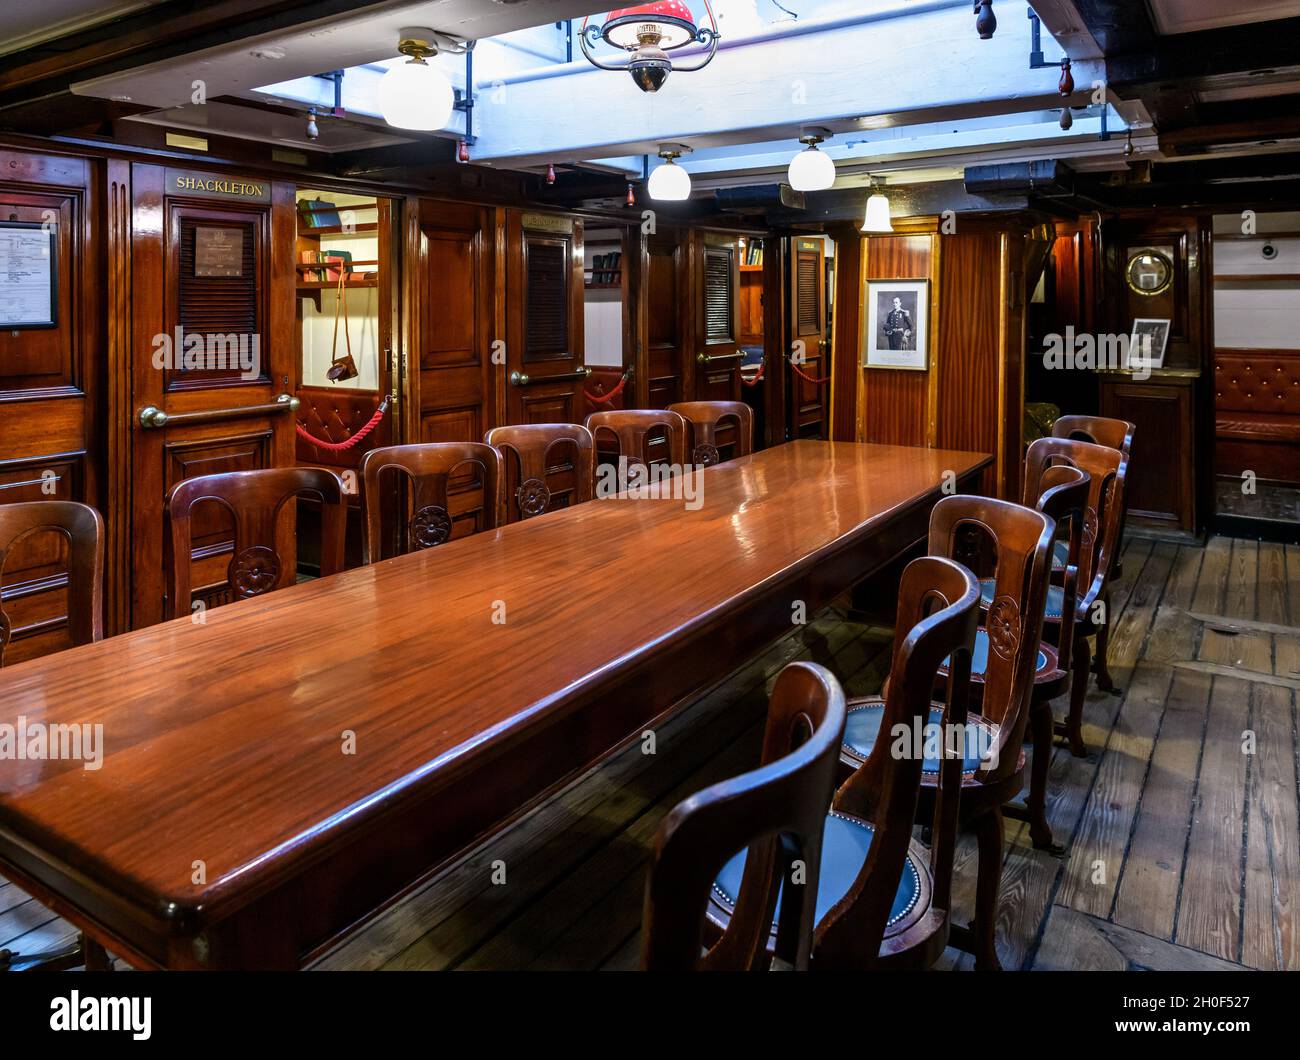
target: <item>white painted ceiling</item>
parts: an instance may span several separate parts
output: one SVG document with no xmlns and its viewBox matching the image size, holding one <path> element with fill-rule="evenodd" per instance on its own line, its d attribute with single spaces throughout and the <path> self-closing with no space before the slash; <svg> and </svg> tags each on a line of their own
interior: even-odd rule
<svg viewBox="0 0 1300 1060">
<path fill-rule="evenodd" d="M 3 33 L 0 37 L 0 55 L 27 49 L 50 39 L 87 28 L 156 4 L 163 0 L 4 0 Z"/>
<path fill-rule="evenodd" d="M 257 87 L 336 69 L 353 67 L 395 57 L 401 27 L 420 26 L 463 39 L 482 39 L 510 31 L 587 14 L 594 0 L 491 0 L 425 0 L 421 2 L 396 2 L 307 25 L 295 31 L 242 39 L 195 55 L 175 58 L 72 85 L 78 95 L 121 99 L 165 109 L 189 103 L 195 78 L 205 81 L 207 98 L 251 93 Z M 283 54 L 281 58 L 265 58 L 268 46 Z"/>
<path fill-rule="evenodd" d="M 1300 16 L 1300 0 L 1147 0 L 1157 29 L 1163 36 Z"/>
</svg>

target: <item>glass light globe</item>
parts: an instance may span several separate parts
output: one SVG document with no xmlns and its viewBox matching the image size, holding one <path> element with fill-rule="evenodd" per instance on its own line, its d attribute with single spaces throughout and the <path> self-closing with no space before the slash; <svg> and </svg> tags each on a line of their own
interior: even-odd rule
<svg viewBox="0 0 1300 1060">
<path fill-rule="evenodd" d="M 379 109 L 385 121 L 392 127 L 426 131 L 442 130 L 448 124 L 454 106 L 454 92 L 449 80 L 440 70 L 417 58 L 391 67 L 380 80 L 377 91 Z"/>
<path fill-rule="evenodd" d="M 685 169 L 669 160 L 651 172 L 648 183 L 648 191 L 651 198 L 660 201 L 679 201 L 688 199 L 691 191 L 690 177 Z"/>
<path fill-rule="evenodd" d="M 868 197 L 864 222 L 860 230 L 864 233 L 881 233 L 894 231 L 890 215 L 889 201 L 884 194 L 878 192 Z"/>
<path fill-rule="evenodd" d="M 833 186 L 836 173 L 834 163 L 830 156 L 817 149 L 816 145 L 811 145 L 806 149 L 796 154 L 789 165 L 788 178 L 791 188 L 800 191 L 817 191 L 829 189 Z"/>
</svg>

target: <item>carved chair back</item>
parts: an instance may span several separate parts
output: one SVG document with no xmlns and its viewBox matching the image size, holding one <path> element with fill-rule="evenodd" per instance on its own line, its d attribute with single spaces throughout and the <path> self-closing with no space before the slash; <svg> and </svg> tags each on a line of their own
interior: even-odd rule
<svg viewBox="0 0 1300 1060">
<path fill-rule="evenodd" d="M 3 578 L 6 561 L 17 545 L 33 536 L 54 532 L 66 540 L 68 548 L 67 584 L 67 624 L 70 641 L 74 646 L 99 640 L 103 637 L 102 614 L 102 598 L 104 535 L 103 519 L 94 508 L 73 501 L 46 500 L 21 502 L 0 505 L 0 582 Z M 4 666 L 4 654 L 13 632 L 12 619 L 4 612 L 4 600 L 0 595 L 0 666 Z"/>
<path fill-rule="evenodd" d="M 472 442 L 442 442 L 383 447 L 366 453 L 362 469 L 366 521 L 365 563 L 383 559 L 383 515 L 386 497 L 382 486 L 396 478 L 404 479 L 409 488 L 405 494 L 405 515 L 398 534 L 397 554 L 434 547 L 451 539 L 454 526 L 449 504 L 449 482 L 458 471 L 466 474 L 476 467 L 482 491 L 480 530 L 494 529 L 499 525 L 502 511 L 502 459 L 498 450 L 487 444 Z"/>
<path fill-rule="evenodd" d="M 749 455 L 753 450 L 753 410 L 745 402 L 725 401 L 695 401 L 669 405 L 667 410 L 679 413 L 690 424 L 691 442 L 691 463 L 708 467 L 721 461 L 718 440 L 719 426 L 734 425 L 734 438 L 731 444 L 733 457 Z"/>
<path fill-rule="evenodd" d="M 214 474 L 182 480 L 171 488 L 165 507 L 167 530 L 164 536 L 165 565 L 168 575 L 167 618 L 190 613 L 192 593 L 193 511 L 200 504 L 216 504 L 230 513 L 234 526 L 233 551 L 226 573 L 231 600 L 246 599 L 295 583 L 296 571 L 279 550 L 279 538 L 284 532 L 281 514 L 286 503 L 305 493 L 321 500 L 321 576 L 328 576 L 343 569 L 346 516 L 346 497 L 342 481 L 332 471 L 310 467 L 283 467 Z"/>
<path fill-rule="evenodd" d="M 823 827 L 833 793 L 846 714 L 844 696 L 834 675 L 817 664 L 796 661 L 779 674 L 770 700 L 760 765 L 756 770 L 711 786 L 678 804 L 663 821 L 657 834 L 646 889 L 643 923 L 643 966 L 649 970 L 755 970 L 768 968 L 767 946 L 773 921 L 777 920 L 777 955 L 801 970 L 808 964 L 818 883 Z M 701 954 L 705 913 L 712 882 L 729 857 L 749 847 L 735 911 L 724 934 L 706 954 Z M 805 865 L 805 884 L 784 886 L 797 859 Z"/>
<path fill-rule="evenodd" d="M 1078 561 L 1078 584 L 1082 591 L 1075 611 L 1082 616 L 1104 592 L 1112 567 L 1111 561 L 1119 544 L 1123 518 L 1122 485 L 1127 464 L 1121 450 L 1095 443 L 1063 438 L 1042 438 L 1032 443 L 1026 455 L 1026 481 L 1035 481 L 1049 464 L 1078 468 L 1089 476 L 1088 496 L 1082 522 L 1082 537 Z"/>
<path fill-rule="evenodd" d="M 1050 552 L 1056 525 L 1051 518 L 1029 507 L 990 498 L 960 495 L 943 498 L 931 512 L 928 553 L 958 560 L 979 575 L 988 575 L 987 566 L 992 566 L 993 594 L 985 619 L 989 648 L 983 679 L 982 715 L 997 726 L 996 740 L 979 772 L 982 780 L 1000 779 L 1016 771 L 1037 663 L 1050 571 Z"/>
<path fill-rule="evenodd" d="M 508 496 L 503 482 L 505 509 L 499 521 L 503 523 L 522 520 L 544 513 L 553 507 L 553 494 L 547 478 L 561 460 L 568 460 L 572 469 L 573 485 L 567 492 L 569 505 L 590 501 L 594 493 L 594 441 L 588 428 L 575 424 L 524 424 L 494 428 L 485 435 L 485 442 L 502 453 L 504 479 L 518 483 Z"/>
<path fill-rule="evenodd" d="M 1062 579 L 1062 617 L 1057 669 L 1068 673 L 1078 595 L 1079 567 L 1083 550 L 1083 530 L 1091 477 L 1080 468 L 1048 462 L 1037 457 L 1034 446 L 1046 439 L 1037 439 L 1030 447 L 1026 459 L 1026 471 L 1024 485 L 1024 502 L 1026 506 L 1032 505 L 1054 520 L 1058 539 L 1065 531 L 1068 544 Z"/>
<path fill-rule="evenodd" d="M 686 441 L 688 430 L 686 421 L 679 413 L 663 409 L 644 410 L 618 410 L 594 412 L 586 418 L 585 424 L 598 443 L 603 432 L 613 435 L 617 443 L 619 455 L 630 463 L 650 464 L 650 437 L 660 429 L 667 433 L 667 461 L 679 467 L 686 463 Z"/>
<path fill-rule="evenodd" d="M 876 828 L 865 861 L 849 891 L 825 914 L 815 933 L 813 955 L 818 968 L 870 967 L 878 956 L 913 833 L 925 754 L 896 754 L 898 733 L 909 733 L 907 747 L 916 747 L 911 734 L 924 734 L 930 722 L 932 696 L 940 666 L 948 665 L 947 700 L 943 716 L 943 733 L 963 734 L 967 718 L 971 653 L 979 618 L 980 588 L 976 577 L 962 565 L 944 557 L 926 556 L 914 560 L 905 568 L 900 585 L 895 637 L 881 733 L 866 761 L 844 782 L 834 798 L 835 809 L 870 821 Z M 963 764 L 960 744 L 942 757 L 932 828 L 931 869 L 933 884 L 931 907 L 948 914 Z"/>
</svg>

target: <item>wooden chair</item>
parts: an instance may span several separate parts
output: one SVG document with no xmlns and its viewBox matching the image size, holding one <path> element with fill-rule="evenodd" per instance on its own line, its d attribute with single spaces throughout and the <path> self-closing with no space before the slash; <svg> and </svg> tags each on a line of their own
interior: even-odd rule
<svg viewBox="0 0 1300 1060">
<path fill-rule="evenodd" d="M 1064 530 L 1067 534 L 1060 612 L 1063 617 L 1059 645 L 1040 642 L 1029 707 L 1029 725 L 1033 748 L 1029 801 L 1024 809 L 1013 803 L 1003 809 L 1007 816 L 1028 821 L 1033 846 L 1062 854 L 1063 848 L 1056 846 L 1046 816 L 1046 788 L 1055 730 L 1051 702 L 1064 692 L 1070 681 L 1070 655 L 1077 598 L 1077 582 L 1090 477 L 1079 468 L 1051 465 L 1044 457 L 1043 438 L 1031 443 L 1026 459 L 1023 493 L 1024 507 L 1034 507 L 1054 521 L 1058 540 Z M 983 668 L 988 658 L 988 630 L 978 631 L 971 677 L 974 694 L 982 698 L 984 675 Z M 995 590 L 994 580 L 981 579 L 982 607 L 992 606 Z"/>
<path fill-rule="evenodd" d="M 308 467 L 284 467 L 215 474 L 185 479 L 173 485 L 165 505 L 164 553 L 168 587 L 166 618 L 190 614 L 192 593 L 192 519 L 195 506 L 211 502 L 228 510 L 234 522 L 233 554 L 225 572 L 231 600 L 251 598 L 295 583 L 297 573 L 281 557 L 276 540 L 283 507 L 301 494 L 314 494 L 321 501 L 321 577 L 343 570 L 347 501 L 341 479 L 330 470 Z"/>
<path fill-rule="evenodd" d="M 650 464 L 649 437 L 652 431 L 662 429 L 666 431 L 668 462 L 678 467 L 686 464 L 686 442 L 688 427 L 684 418 L 676 411 L 656 410 L 619 410 L 595 412 L 586 417 L 585 425 L 598 443 L 601 439 L 601 431 L 614 435 L 619 454 L 631 463 Z"/>
<path fill-rule="evenodd" d="M 735 826 L 730 830 L 701 827 L 692 866 L 712 870 L 679 892 L 697 918 L 702 903 L 699 879 L 713 879 L 706 910 L 710 933 L 722 939 L 708 956 L 774 954 L 798 967 L 809 943 L 805 933 L 812 926 L 811 967 L 821 969 L 928 966 L 941 954 L 947 941 L 949 900 L 962 762 L 955 756 L 943 765 L 943 798 L 935 806 L 934 843 L 929 852 L 912 838 L 922 766 L 922 756 L 895 757 L 887 743 L 842 786 L 821 822 L 818 861 L 805 846 L 804 885 L 797 889 L 788 871 L 798 851 L 783 847 L 785 859 L 774 866 L 776 840 L 772 836 L 790 820 L 782 793 L 766 792 L 766 814 L 737 800 L 717 813 Z M 889 723 L 921 734 L 928 718 L 930 693 L 940 661 L 949 654 L 968 661 L 978 615 L 978 586 L 970 573 L 951 561 L 925 557 L 910 563 L 902 579 L 888 708 Z M 945 722 L 960 725 L 965 721 L 965 676 L 959 665 Z M 757 791 L 775 769 L 769 764 L 746 778 Z M 786 922 L 787 907 L 799 909 L 800 936 Z M 774 924 L 773 911 L 779 903 L 782 915 Z M 748 841 L 752 846 L 726 857 Z M 804 821 L 804 835 L 816 826 Z M 726 784 L 710 791 L 724 793 Z"/>
<path fill-rule="evenodd" d="M 1081 440 L 1119 450 L 1127 458 L 1129 454 L 1135 429 L 1134 423 L 1118 419 L 1086 415 L 1063 415 L 1053 423 L 1052 437 Z"/>
<path fill-rule="evenodd" d="M 502 495 L 502 460 L 499 451 L 487 444 L 471 442 L 443 442 L 384 447 L 367 452 L 362 468 L 366 520 L 365 563 L 383 559 L 382 541 L 384 496 L 380 488 L 382 475 L 390 469 L 408 479 L 411 489 L 406 501 L 404 532 L 400 536 L 398 553 L 435 547 L 451 539 L 453 527 L 448 498 L 449 480 L 456 471 L 470 465 L 478 466 L 483 496 L 480 529 L 489 530 L 498 527 L 504 506 Z"/>
<path fill-rule="evenodd" d="M 678 804 L 663 821 L 656 836 L 645 894 L 642 947 L 643 966 L 648 970 L 765 970 L 770 966 L 769 937 L 776 922 L 775 949 L 780 957 L 800 970 L 808 965 L 823 830 L 836 783 L 838 751 L 844 731 L 845 701 L 837 680 L 821 666 L 797 661 L 784 668 L 776 681 L 770 701 L 759 769 L 714 785 Z M 707 952 L 702 954 L 705 906 L 717 872 L 733 852 L 744 847 L 750 852 L 737 913 Z M 797 860 L 806 866 L 806 884 L 781 889 Z"/>
<path fill-rule="evenodd" d="M 22 541 L 34 535 L 53 532 L 62 535 L 68 544 L 67 593 L 67 624 L 69 638 L 73 647 L 103 639 L 102 600 L 104 552 L 104 525 L 101 515 L 92 507 L 72 501 L 48 500 L 22 502 L 0 505 L 0 578 L 2 582 L 7 558 Z M 106 952 L 97 942 L 82 933 L 76 941 L 53 951 L 25 954 L 0 948 L 0 971 L 63 970 L 84 965 L 87 970 L 106 970 L 111 966 Z M 12 633 L 12 621 L 4 611 L 0 595 L 0 667 L 4 666 L 4 654 Z"/>
<path fill-rule="evenodd" d="M 505 497 L 505 509 L 498 518 L 501 523 L 523 520 L 542 514 L 551 509 L 552 491 L 548 484 L 548 471 L 553 467 L 554 451 L 571 449 L 573 485 L 567 492 L 569 505 L 586 502 L 594 497 L 594 443 L 590 430 L 577 424 L 526 424 L 493 428 L 485 436 L 484 442 L 502 453 L 503 474 L 508 478 L 513 472 L 519 482 L 511 496 Z"/>
<path fill-rule="evenodd" d="M 753 452 L 753 410 L 744 402 L 722 401 L 696 401 L 669 405 L 667 410 L 679 413 L 690 425 L 692 451 L 691 462 L 696 465 L 710 466 L 721 462 L 718 440 L 719 426 L 729 423 L 734 426 L 734 440 L 730 442 L 733 458 L 748 455 Z"/>
<path fill-rule="evenodd" d="M 1051 585 L 1046 600 L 1047 633 L 1068 655 L 1072 673 L 1069 711 L 1063 729 L 1073 754 L 1082 758 L 1088 753 L 1081 732 L 1083 706 L 1091 664 L 1091 648 L 1087 638 L 1097 637 L 1098 685 L 1105 691 L 1115 690 L 1104 659 L 1109 621 L 1109 580 L 1112 575 L 1110 560 L 1118 543 L 1122 518 L 1122 485 L 1126 467 L 1121 450 L 1092 443 L 1067 439 L 1046 438 L 1036 440 L 1031 447 L 1035 463 L 1044 467 L 1051 464 L 1077 468 L 1089 475 L 1088 496 L 1082 522 L 1082 536 L 1078 554 L 1077 571 L 1078 596 L 1073 611 L 1073 627 L 1067 631 L 1065 619 L 1065 585 Z M 1026 477 L 1036 473 L 1027 460 Z M 1067 649 L 1062 643 L 1068 631 L 1071 642 Z"/>
<path fill-rule="evenodd" d="M 954 661 L 954 670 L 965 665 L 982 673 L 983 697 L 979 714 L 970 714 L 963 732 L 960 820 L 977 834 L 979 856 L 975 922 L 970 929 L 952 927 L 952 943 L 975 954 L 977 968 L 998 969 L 994 932 L 1002 862 L 1003 828 L 1002 806 L 1022 790 L 1025 758 L 1022 746 L 1035 670 L 1046 662 L 1040 650 L 1044 602 L 1048 587 L 1054 521 L 1038 511 L 1000 500 L 970 496 L 949 496 L 936 503 L 931 515 L 928 546 L 931 556 L 945 556 L 976 570 L 992 565 L 995 588 L 984 631 L 975 642 L 971 664 Z M 880 733 L 892 733 L 881 696 L 850 700 L 841 771 L 857 770 L 877 752 Z M 929 823 L 942 783 L 940 759 L 928 754 L 921 771 L 920 823 Z M 944 708 L 936 703 L 931 709 L 932 720 Z M 887 695 L 893 695 L 892 669 Z"/>
<path fill-rule="evenodd" d="M 3 577 L 6 560 L 17 544 L 32 535 L 51 532 L 60 534 L 68 541 L 69 555 L 67 578 L 67 623 L 69 637 L 73 646 L 102 640 L 102 600 L 104 537 L 103 519 L 94 508 L 72 501 L 48 500 L 22 502 L 0 505 L 0 581 Z M 4 666 L 4 654 L 12 634 L 12 621 L 6 613 L 0 595 L 0 666 Z"/>
<path fill-rule="evenodd" d="M 1124 465 L 1128 465 L 1135 428 L 1135 424 L 1119 419 L 1085 415 L 1066 415 L 1058 418 L 1053 425 L 1053 437 L 1086 441 L 1120 450 L 1124 458 Z M 1115 580 L 1122 578 L 1122 564 L 1118 545 L 1112 557 L 1111 578 Z M 1055 554 L 1054 565 L 1059 569 L 1065 565 L 1062 543 L 1058 542 Z M 1124 500 L 1124 510 L 1122 514 L 1118 541 L 1122 542 L 1125 528 L 1126 504 Z M 1099 653 L 1104 660 L 1104 653 L 1099 647 Z"/>
</svg>

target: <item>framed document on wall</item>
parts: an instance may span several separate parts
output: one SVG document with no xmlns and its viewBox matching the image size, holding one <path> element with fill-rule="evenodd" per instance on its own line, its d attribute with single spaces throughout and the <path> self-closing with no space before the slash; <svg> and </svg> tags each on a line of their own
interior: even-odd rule
<svg viewBox="0 0 1300 1060">
<path fill-rule="evenodd" d="M 37 222 L 0 222 L 0 329 L 51 328 L 57 326 L 57 244 L 55 227 Z"/>
<path fill-rule="evenodd" d="M 928 367 L 928 327 L 929 297 L 927 280 L 868 280 L 862 362 L 867 367 L 926 371 Z"/>
</svg>

